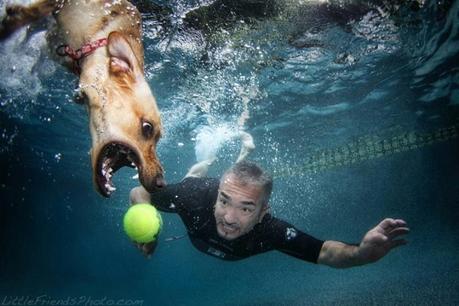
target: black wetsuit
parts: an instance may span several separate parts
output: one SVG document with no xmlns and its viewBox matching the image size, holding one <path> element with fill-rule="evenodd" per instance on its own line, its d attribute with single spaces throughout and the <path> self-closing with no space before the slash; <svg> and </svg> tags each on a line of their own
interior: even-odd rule
<svg viewBox="0 0 459 306">
<path fill-rule="evenodd" d="M 291 225 L 268 214 L 248 233 L 231 241 L 220 237 L 217 231 L 213 208 L 216 202 L 218 192 L 219 180 L 212 178 L 194 178 L 190 177 L 177 184 L 171 184 L 157 192 L 151 194 L 152 203 L 161 211 L 178 213 L 185 225 L 192 243 L 198 250 L 225 260 L 238 260 L 274 249 L 306 261 L 316 263 L 323 241 L 317 239 L 302 232 Z"/>
</svg>

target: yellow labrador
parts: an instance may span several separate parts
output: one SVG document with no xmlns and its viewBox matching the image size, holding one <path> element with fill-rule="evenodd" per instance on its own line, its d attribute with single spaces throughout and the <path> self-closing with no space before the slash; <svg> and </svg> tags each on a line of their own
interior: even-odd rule
<svg viewBox="0 0 459 306">
<path fill-rule="evenodd" d="M 53 14 L 57 22 L 57 27 L 64 44 L 58 51 L 72 58 L 79 71 L 79 86 L 82 92 L 87 98 L 92 145 L 91 154 L 94 182 L 99 193 L 107 197 L 115 190 L 111 178 L 113 173 L 123 166 L 137 167 L 141 184 L 150 192 L 164 185 L 163 170 L 156 154 L 156 145 L 161 135 L 161 121 L 156 102 L 144 75 L 144 53 L 141 38 L 141 18 L 137 8 L 127 1 L 121 0 L 40 0 L 28 6 L 9 6 L 0 28 L 0 37 L 5 38 L 22 26 Z"/>
</svg>

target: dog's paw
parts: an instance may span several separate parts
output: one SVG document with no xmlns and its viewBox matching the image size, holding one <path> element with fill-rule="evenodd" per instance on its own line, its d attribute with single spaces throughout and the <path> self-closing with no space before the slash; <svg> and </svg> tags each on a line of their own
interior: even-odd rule
<svg viewBox="0 0 459 306">
<path fill-rule="evenodd" d="M 12 5 L 6 7 L 6 17 L 13 18 L 19 18 L 24 15 L 24 7 L 20 5 Z"/>
<path fill-rule="evenodd" d="M 6 7 L 6 14 L 1 22 L 0 27 L 0 40 L 3 40 L 7 38 L 12 34 L 19 28 L 25 24 L 24 20 L 26 19 L 25 12 L 25 7 L 18 5 L 14 5 Z"/>
</svg>

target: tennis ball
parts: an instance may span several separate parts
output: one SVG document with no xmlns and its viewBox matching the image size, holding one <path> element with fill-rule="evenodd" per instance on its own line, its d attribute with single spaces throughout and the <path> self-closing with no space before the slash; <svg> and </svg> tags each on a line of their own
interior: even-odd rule
<svg viewBox="0 0 459 306">
<path fill-rule="evenodd" d="M 155 241 L 161 229 L 162 225 L 162 221 L 161 216 L 157 210 L 153 205 L 144 203 L 142 204 L 136 204 L 130 207 L 124 216 L 123 223 L 125 232 L 129 237 L 132 240 L 139 243 L 146 243 L 150 242 Z"/>
</svg>

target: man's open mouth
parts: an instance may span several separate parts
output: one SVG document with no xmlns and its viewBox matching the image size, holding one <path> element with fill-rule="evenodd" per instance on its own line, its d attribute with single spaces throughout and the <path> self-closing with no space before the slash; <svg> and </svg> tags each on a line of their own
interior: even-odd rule
<svg viewBox="0 0 459 306">
<path fill-rule="evenodd" d="M 232 233 L 236 232 L 238 228 L 237 227 L 228 225 L 223 222 L 221 223 L 220 224 L 222 229 L 227 233 Z"/>
<path fill-rule="evenodd" d="M 113 186 L 112 177 L 115 172 L 124 166 L 139 169 L 140 163 L 140 158 L 133 148 L 123 143 L 117 142 L 112 142 L 105 145 L 101 150 L 97 158 L 95 173 L 96 184 L 101 194 L 106 197 L 110 197 L 111 193 L 117 189 Z"/>
</svg>

